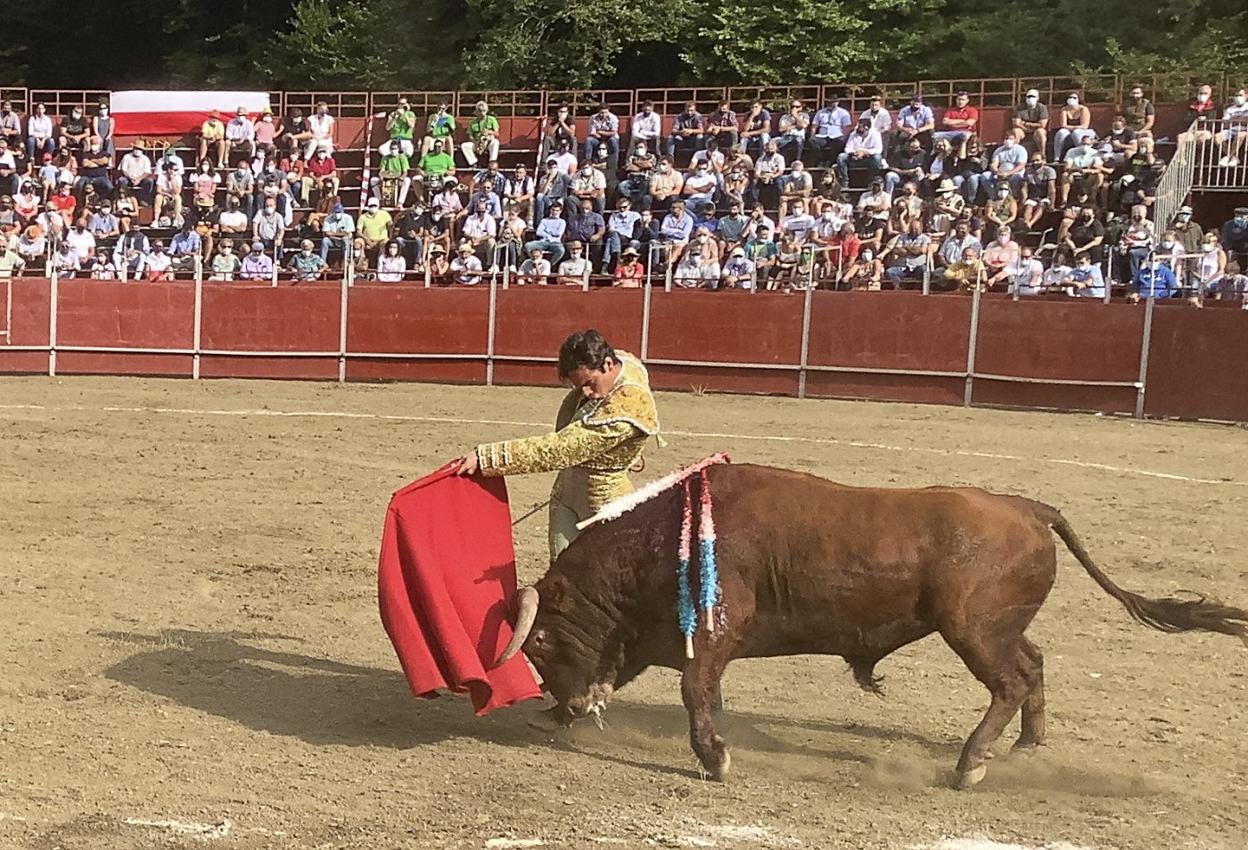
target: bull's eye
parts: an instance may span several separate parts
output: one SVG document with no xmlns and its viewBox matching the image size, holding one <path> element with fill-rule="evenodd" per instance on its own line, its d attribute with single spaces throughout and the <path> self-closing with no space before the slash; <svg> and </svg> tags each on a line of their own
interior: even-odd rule
<svg viewBox="0 0 1248 850">
<path fill-rule="evenodd" d="M 533 633 L 532 639 L 535 646 L 538 647 L 544 646 L 546 641 L 546 635 L 544 630 L 539 629 Z"/>
</svg>

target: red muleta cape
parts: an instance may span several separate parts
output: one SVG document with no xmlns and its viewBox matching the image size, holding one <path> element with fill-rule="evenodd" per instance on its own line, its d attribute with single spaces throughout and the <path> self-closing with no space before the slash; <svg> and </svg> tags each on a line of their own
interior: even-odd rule
<svg viewBox="0 0 1248 850">
<path fill-rule="evenodd" d="M 380 615 L 414 695 L 431 699 L 441 690 L 470 694 L 477 715 L 540 696 L 540 690 L 521 652 L 497 669 L 489 669 L 513 635 L 506 615 L 517 585 L 509 505 L 504 479 L 454 475 L 454 462 L 396 492 L 388 507 L 380 555 L 378 581 Z"/>
</svg>

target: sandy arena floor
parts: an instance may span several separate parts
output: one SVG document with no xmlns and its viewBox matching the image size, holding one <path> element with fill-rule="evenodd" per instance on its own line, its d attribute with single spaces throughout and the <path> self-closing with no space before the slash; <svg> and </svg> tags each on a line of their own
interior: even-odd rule
<svg viewBox="0 0 1248 850">
<path fill-rule="evenodd" d="M 860 693 L 838 659 L 814 657 L 736 663 L 726 675 L 724 733 L 734 753 L 734 780 L 723 786 L 699 779 L 674 673 L 649 672 L 611 703 L 605 733 L 590 726 L 552 735 L 529 726 L 535 705 L 476 719 L 462 700 L 412 701 L 375 612 L 375 557 L 385 505 L 392 491 L 478 441 L 533 432 L 554 416 L 558 390 L 92 379 L 0 378 L 0 848 L 368 848 L 465 847 L 970 848 L 977 837 L 1032 848 L 1060 842 L 1098 850 L 1242 850 L 1248 831 L 1248 651 L 1229 637 L 1162 635 L 1137 625 L 1061 550 L 1058 585 L 1030 632 L 1047 657 L 1050 745 L 1030 755 L 1006 755 L 1011 729 L 979 790 L 960 794 L 946 785 L 960 745 L 986 705 L 986 693 L 938 638 L 930 638 L 884 661 L 886 700 Z M 659 399 L 671 445 L 649 454 L 648 478 L 714 450 L 862 484 L 962 483 L 1031 495 L 1064 508 L 1096 558 L 1121 585 L 1155 595 L 1193 587 L 1248 606 L 1248 432 L 1225 427 L 929 407 L 670 394 Z M 517 528 L 522 580 L 537 578 L 543 556 L 543 518 Z M 544 499 L 548 476 L 510 481 L 515 514 Z"/>
</svg>

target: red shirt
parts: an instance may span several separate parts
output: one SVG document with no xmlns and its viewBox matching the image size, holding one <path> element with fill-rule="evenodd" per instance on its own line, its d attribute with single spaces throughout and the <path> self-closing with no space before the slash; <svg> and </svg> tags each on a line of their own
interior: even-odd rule
<svg viewBox="0 0 1248 850">
<path fill-rule="evenodd" d="M 77 201 L 72 193 L 63 195 L 58 192 L 50 197 L 46 205 L 59 212 L 72 214 L 76 206 Z"/>
<path fill-rule="evenodd" d="M 307 167 L 309 172 L 316 177 L 323 177 L 328 176 L 334 173 L 336 169 L 336 165 L 332 157 L 328 156 L 323 159 L 314 156 L 312 159 L 308 160 Z"/>
<path fill-rule="evenodd" d="M 979 114 L 977 108 L 969 104 L 961 108 L 956 107 L 947 109 L 944 115 L 944 119 L 954 119 L 968 121 L 972 122 L 968 129 L 974 131 L 977 127 Z"/>
<path fill-rule="evenodd" d="M 637 286 L 630 281 L 638 281 L 644 278 L 645 272 L 644 268 L 641 263 L 635 261 L 631 263 L 622 263 L 617 266 L 614 277 L 617 285 L 626 287 Z"/>
</svg>

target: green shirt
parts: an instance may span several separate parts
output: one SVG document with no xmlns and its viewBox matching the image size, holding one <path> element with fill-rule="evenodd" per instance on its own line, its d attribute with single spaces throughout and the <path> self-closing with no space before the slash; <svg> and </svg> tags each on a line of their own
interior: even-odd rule
<svg viewBox="0 0 1248 850">
<path fill-rule="evenodd" d="M 414 112 L 409 110 L 398 112 L 392 117 L 392 121 L 388 122 L 390 138 L 395 139 L 412 141 L 413 137 L 416 118 Z"/>
<path fill-rule="evenodd" d="M 499 131 L 499 125 L 497 119 L 491 114 L 486 115 L 472 120 L 467 125 L 468 132 L 471 138 L 475 141 L 481 138 L 484 132 L 490 132 L 497 135 Z"/>
<path fill-rule="evenodd" d="M 439 177 L 449 172 L 453 167 L 453 157 L 447 152 L 435 153 L 431 152 L 422 157 L 419 165 L 428 177 Z"/>
<path fill-rule="evenodd" d="M 407 156 L 400 153 L 382 157 L 379 169 L 380 175 L 387 177 L 400 177 L 405 175 L 408 171 L 410 167 L 410 162 Z"/>
<path fill-rule="evenodd" d="M 428 121 L 428 136 L 435 138 L 442 138 L 449 137 L 453 133 L 455 126 L 455 118 L 448 113 L 443 113 L 439 112 L 431 115 Z"/>
</svg>

